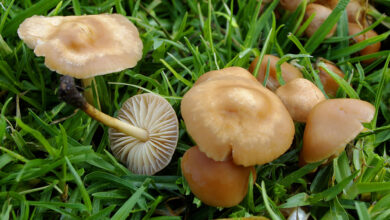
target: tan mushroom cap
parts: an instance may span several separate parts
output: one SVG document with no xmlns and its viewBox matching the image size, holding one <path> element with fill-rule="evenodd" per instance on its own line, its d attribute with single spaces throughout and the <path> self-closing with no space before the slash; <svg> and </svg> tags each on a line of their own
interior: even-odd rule
<svg viewBox="0 0 390 220">
<path fill-rule="evenodd" d="M 367 46 L 361 50 L 359 52 L 360 55 L 367 55 L 378 52 L 380 50 L 381 46 L 381 42 L 378 42 Z M 357 36 L 352 39 L 357 43 L 366 40 L 370 38 L 376 37 L 378 34 L 373 30 L 369 30 L 369 31 L 363 34 Z M 354 35 L 364 30 L 357 24 L 353 23 L 349 23 L 348 25 L 349 35 Z M 370 59 L 361 61 L 364 62 L 362 63 L 368 64 L 374 61 L 375 59 L 376 58 L 372 58 Z"/>
<path fill-rule="evenodd" d="M 307 20 L 311 15 L 315 13 L 315 17 L 314 18 L 308 26 L 306 30 L 305 29 L 305 33 L 307 37 L 311 37 L 323 23 L 328 17 L 331 14 L 332 10 L 322 5 L 313 3 L 311 3 L 307 5 L 304 17 L 304 20 Z M 328 37 L 327 38 L 332 36 L 336 30 L 336 25 L 334 25 L 334 26 L 331 30 L 326 37 Z"/>
<path fill-rule="evenodd" d="M 319 89 L 310 81 L 306 79 L 302 78 L 297 78 L 280 87 L 276 91 L 276 93 L 282 101 L 286 107 L 290 114 L 293 120 L 300 122 L 306 122 L 308 116 L 312 108 L 321 101 L 325 100 L 325 96 L 323 94 L 320 89 Z"/>
<path fill-rule="evenodd" d="M 303 146 L 300 157 L 304 162 L 309 163 L 320 161 L 329 157 L 339 155 L 344 149 L 347 143 L 354 139 L 363 129 L 362 122 L 366 123 L 371 121 L 374 115 L 375 109 L 373 105 L 365 101 L 354 99 L 330 99 L 322 102 L 315 106 L 310 113 L 307 121 L 304 133 Z"/>
<path fill-rule="evenodd" d="M 101 14 L 99 15 L 71 16 L 62 17 L 62 16 L 47 17 L 41 16 L 34 16 L 27 19 L 19 26 L 18 35 L 29 47 L 33 49 L 36 55 L 45 57 L 45 65 L 50 69 L 64 75 L 68 75 L 77 78 L 88 78 L 113 72 L 117 72 L 127 68 L 134 67 L 141 58 L 143 45 L 136 27 L 124 16 L 117 14 Z"/>
<path fill-rule="evenodd" d="M 286 10 L 291 11 L 289 12 L 294 12 L 299 6 L 303 0 L 280 0 L 280 5 Z"/>
<path fill-rule="evenodd" d="M 149 134 L 149 140 L 145 142 L 133 137 L 126 135 L 111 128 L 109 130 L 109 136 L 111 144 L 111 149 L 114 154 L 119 160 L 127 165 L 128 169 L 137 174 L 152 175 L 161 170 L 169 164 L 176 147 L 178 139 L 178 120 L 175 112 L 171 105 L 162 97 L 151 93 L 134 96 L 125 101 L 118 113 L 118 119 L 138 127 L 145 129 Z"/>
<path fill-rule="evenodd" d="M 184 95 L 181 105 L 181 112 L 188 132 L 196 142 L 202 152 L 206 153 L 207 156 L 217 161 L 222 161 L 232 155 L 234 162 L 239 165 L 248 166 L 267 163 L 275 159 L 285 152 L 291 145 L 295 131 L 293 122 L 290 115 L 277 96 L 258 82 L 250 80 L 245 77 L 226 76 L 225 78 L 216 78 L 212 80 L 205 81 L 193 87 Z M 248 71 L 247 75 L 252 75 Z"/>
<path fill-rule="evenodd" d="M 206 81 L 218 79 L 223 78 L 228 76 L 231 77 L 239 77 L 244 78 L 257 82 L 257 79 L 252 75 L 250 73 L 249 75 L 247 70 L 240 67 L 230 67 L 219 70 L 211 71 L 210 71 L 205 74 L 201 75 L 195 83 L 194 86 Z"/>
<path fill-rule="evenodd" d="M 335 97 L 338 89 L 339 88 L 339 84 L 321 67 L 319 67 L 319 74 L 320 80 L 323 86 L 326 93 L 333 97 Z M 334 64 L 330 61 L 323 59 L 321 59 L 325 64 L 327 68 L 338 75 L 342 78 L 344 78 L 344 73 Z"/>
<path fill-rule="evenodd" d="M 188 149 L 183 156 L 181 163 L 181 167 L 183 175 L 188 183 L 192 193 L 204 203 L 210 206 L 221 207 L 231 207 L 240 203 L 247 193 L 248 184 L 250 172 L 254 175 L 254 180 L 256 175 L 253 165 L 252 167 L 245 167 L 234 164 L 231 158 L 225 161 L 217 162 L 207 157 L 204 153 L 200 151 L 198 147 L 193 147 Z"/>
<path fill-rule="evenodd" d="M 280 58 L 273 55 L 264 55 L 263 59 L 258 72 L 257 78 L 259 82 L 263 84 L 265 77 L 266 74 L 268 61 L 270 62 L 269 71 L 269 78 L 268 76 L 266 87 L 272 90 L 273 91 L 275 91 L 280 85 L 277 79 L 276 72 L 276 64 L 280 59 Z M 303 77 L 302 74 L 299 69 L 290 64 L 286 62 L 284 62 L 281 66 L 281 74 L 283 79 L 286 83 L 294 79 Z M 249 72 L 253 73 L 256 67 L 258 61 L 258 57 L 254 59 L 249 68 Z"/>
</svg>

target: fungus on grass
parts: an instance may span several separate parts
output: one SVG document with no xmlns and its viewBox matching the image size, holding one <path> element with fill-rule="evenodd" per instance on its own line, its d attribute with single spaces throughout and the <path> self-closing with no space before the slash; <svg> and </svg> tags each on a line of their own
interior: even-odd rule
<svg viewBox="0 0 390 220">
<path fill-rule="evenodd" d="M 115 156 L 127 165 L 128 169 L 137 174 L 152 175 L 164 168 L 170 161 L 176 147 L 178 139 L 178 121 L 175 112 L 169 103 L 163 98 L 157 95 L 151 94 L 145 94 L 133 96 L 125 102 L 118 114 L 118 119 L 102 113 L 87 102 L 79 91 L 75 87 L 74 79 L 68 75 L 61 77 L 59 93 L 62 99 L 71 104 L 81 109 L 95 120 L 99 121 L 110 128 L 109 135 L 110 133 L 111 148 Z"/>
<path fill-rule="evenodd" d="M 302 164 L 317 162 L 332 157 L 337 157 L 344 149 L 347 143 L 353 140 L 364 128 L 361 123 L 367 123 L 372 120 L 375 112 L 374 106 L 368 102 L 356 99 L 332 99 L 326 100 L 316 105 L 312 110 L 309 115 L 304 132 L 303 145 L 300 156 L 300 164 Z"/>
<path fill-rule="evenodd" d="M 332 10 L 322 5 L 313 3 L 311 3 L 307 5 L 304 17 L 304 20 L 306 20 L 313 14 L 315 14 L 314 18 L 308 26 L 305 31 L 305 33 L 307 37 L 311 37 L 324 22 L 328 17 L 331 14 Z M 332 36 L 336 30 L 336 25 L 334 25 L 334 26 L 331 30 L 326 36 L 327 38 Z"/>
<path fill-rule="evenodd" d="M 117 72 L 129 68 L 134 67 L 141 58 L 143 45 L 136 27 L 124 16 L 117 14 L 101 14 L 99 15 L 69 16 L 55 16 L 51 17 L 37 16 L 33 16 L 24 20 L 18 29 L 18 35 L 28 46 L 33 49 L 36 56 L 45 56 L 45 65 L 51 70 L 64 75 L 68 75 L 82 80 L 85 87 L 90 86 L 92 80 L 94 76 Z M 92 103 L 92 92 L 86 94 L 88 102 Z"/>
<path fill-rule="evenodd" d="M 269 75 L 267 81 L 266 87 L 273 91 L 275 91 L 280 85 L 277 78 L 276 73 L 276 65 L 280 58 L 273 55 L 264 55 L 264 56 L 257 74 L 257 78 L 259 82 L 263 84 L 265 79 L 267 68 L 268 62 L 270 63 L 269 66 Z M 285 62 L 281 64 L 281 67 L 282 77 L 285 82 L 288 82 L 294 79 L 303 77 L 302 74 L 299 69 L 290 64 L 286 62 Z M 256 66 L 258 62 L 258 57 L 257 56 L 252 62 L 249 68 L 249 71 L 253 73 L 255 70 Z"/>
<path fill-rule="evenodd" d="M 294 12 L 299 6 L 303 0 L 280 0 L 280 5 L 286 10 L 291 11 L 289 12 Z"/>
<path fill-rule="evenodd" d="M 377 42 L 375 43 L 367 46 L 359 51 L 359 54 L 363 56 L 363 55 L 367 55 L 378 52 L 380 50 L 381 46 L 381 42 Z M 367 32 L 354 37 L 353 38 L 354 43 L 358 43 L 371 38 L 378 36 L 378 34 L 373 30 L 372 30 L 367 31 Z M 357 24 L 353 23 L 349 23 L 348 26 L 349 35 L 354 35 L 362 31 L 363 31 L 364 28 L 363 28 Z M 376 59 L 374 58 L 370 58 L 372 59 L 363 60 L 362 63 L 368 64 L 374 61 Z"/>
<path fill-rule="evenodd" d="M 282 101 L 286 107 L 294 121 L 301 122 L 306 122 L 308 116 L 312 108 L 321 101 L 325 100 L 325 96 L 323 94 L 320 89 L 319 89 L 310 81 L 306 79 L 302 78 L 298 78 L 291 81 L 280 87 L 276 91 L 276 93 Z"/>
<path fill-rule="evenodd" d="M 201 76 L 191 89 L 184 96 L 181 103 L 181 113 L 186 125 L 187 131 L 195 141 L 198 147 L 190 149 L 183 158 L 182 165 L 182 171 L 193 193 L 205 203 L 214 206 L 230 207 L 238 204 L 245 196 L 248 182 L 249 172 L 252 166 L 269 162 L 275 159 L 285 152 L 291 145 L 295 131 L 292 119 L 278 97 L 259 83 L 254 76 L 244 69 L 239 67 L 230 67 L 216 71 L 211 71 Z M 191 153 L 203 159 L 191 159 Z M 234 180 L 231 180 L 231 166 L 234 170 Z M 200 165 L 189 167 L 189 161 Z M 226 176 L 227 180 L 219 178 L 219 174 Z M 211 181 L 213 187 L 206 186 Z M 204 181 L 196 176 L 208 179 Z"/>
<path fill-rule="evenodd" d="M 222 161 L 231 155 L 235 164 L 246 166 L 252 166 L 256 164 L 263 164 L 271 161 L 275 159 L 285 152 L 291 145 L 294 133 L 294 125 L 290 115 L 278 97 L 255 80 L 253 76 L 247 71 L 241 68 L 235 67 L 230 67 L 219 71 L 226 72 L 231 72 L 224 77 L 220 77 L 210 78 L 198 84 L 190 89 L 184 96 L 181 103 L 181 108 L 182 116 L 186 124 L 187 131 L 195 141 L 202 152 L 206 153 L 207 156 L 217 161 Z M 233 76 L 238 69 L 241 72 L 246 72 L 246 77 Z M 207 72 L 198 79 L 209 77 Z"/>
<path fill-rule="evenodd" d="M 319 76 L 322 84 L 326 93 L 331 96 L 334 97 L 335 97 L 339 87 L 339 84 L 323 69 L 325 68 L 320 67 L 317 65 L 317 67 L 319 71 Z M 317 63 L 320 63 L 318 62 L 323 61 L 327 68 L 338 75 L 342 78 L 344 78 L 344 73 L 332 62 L 328 60 L 321 58 L 317 60 Z"/>
<path fill-rule="evenodd" d="M 240 203 L 247 193 L 248 184 L 250 173 L 251 171 L 254 179 L 256 179 L 255 175 L 256 175 L 254 167 L 246 167 L 234 164 L 231 157 L 223 161 L 215 161 L 208 157 L 196 146 L 187 150 L 183 156 L 181 163 L 182 172 L 193 194 L 197 196 L 201 201 L 208 205 L 218 207 L 231 207 Z"/>
</svg>

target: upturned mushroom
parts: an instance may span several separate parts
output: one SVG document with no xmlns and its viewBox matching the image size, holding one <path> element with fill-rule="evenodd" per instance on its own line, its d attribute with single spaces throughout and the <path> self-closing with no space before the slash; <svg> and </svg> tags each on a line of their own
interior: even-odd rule
<svg viewBox="0 0 390 220">
<path fill-rule="evenodd" d="M 291 81 L 280 87 L 276 91 L 276 93 L 282 101 L 286 107 L 294 121 L 301 122 L 306 122 L 308 116 L 312 108 L 317 104 L 326 99 L 321 90 L 316 87 L 313 83 L 306 79 L 302 78 L 298 78 Z"/>
<path fill-rule="evenodd" d="M 275 91 L 280 85 L 277 79 L 276 72 L 276 65 L 280 58 L 273 55 L 264 55 L 264 56 L 259 68 L 257 78 L 259 82 L 263 84 L 265 77 L 267 69 L 268 62 L 270 63 L 269 68 L 269 75 L 267 81 L 266 87 L 273 91 Z M 294 79 L 303 77 L 302 74 L 299 69 L 290 64 L 286 62 L 284 62 L 281 66 L 282 77 L 283 79 L 286 83 Z M 252 62 L 249 68 L 249 71 L 254 74 L 255 69 L 258 62 L 258 57 L 252 61 Z"/>
<path fill-rule="evenodd" d="M 314 18 L 308 26 L 305 31 L 305 33 L 307 37 L 311 37 L 318 29 L 324 22 L 328 17 L 331 14 L 332 10 L 322 5 L 313 3 L 311 3 L 307 5 L 304 17 L 304 20 L 306 20 L 313 14 L 315 14 Z M 336 30 L 336 24 L 326 36 L 327 38 L 332 36 Z"/>
<path fill-rule="evenodd" d="M 291 145 L 295 131 L 293 122 L 288 112 L 278 97 L 255 80 L 253 76 L 247 71 L 241 68 L 235 67 L 230 67 L 219 71 L 226 72 L 230 72 L 224 77 L 209 78 L 209 73 L 202 75 L 199 79 L 208 78 L 190 89 L 184 96 L 181 103 L 181 113 L 186 125 L 187 131 L 195 141 L 201 151 L 205 153 L 208 157 L 216 161 L 224 161 L 231 155 L 235 164 L 246 166 L 252 166 L 256 164 L 263 164 L 271 161 L 275 159 L 285 152 Z M 235 76 L 237 69 L 241 72 L 246 72 L 247 77 Z"/>
<path fill-rule="evenodd" d="M 256 178 L 256 174 L 253 166 L 249 167 L 244 167 L 233 163 L 232 158 L 228 158 L 224 161 L 215 161 L 208 157 L 195 146 L 187 150 L 183 156 L 181 163 L 182 172 L 193 194 L 204 203 L 210 206 L 221 207 L 231 207 L 240 203 L 247 193 L 248 184 L 250 173 L 251 171 L 252 173 L 254 181 Z"/>
<path fill-rule="evenodd" d="M 152 175 L 164 168 L 170 161 L 176 147 L 178 139 L 178 120 L 175 112 L 169 103 L 163 98 L 157 95 L 149 94 L 136 95 L 127 100 L 118 114 L 118 119 L 114 118 L 101 112 L 88 103 L 77 89 L 73 78 L 69 76 L 62 76 L 60 82 L 59 95 L 63 100 L 72 105 L 81 109 L 91 117 L 109 127 L 109 131 L 111 143 L 111 148 L 115 156 L 127 165 L 128 169 L 137 174 Z"/>
<path fill-rule="evenodd" d="M 33 16 L 24 20 L 18 29 L 18 35 L 28 46 L 33 49 L 36 56 L 45 56 L 45 65 L 51 70 L 64 75 L 68 75 L 79 79 L 83 79 L 84 86 L 90 86 L 93 77 L 123 70 L 127 68 L 134 67 L 141 58 L 143 45 L 136 27 L 124 16 L 117 14 L 102 14 L 98 15 L 68 16 L 55 16 L 51 17 L 37 16 Z M 89 103 L 92 99 L 92 92 L 86 94 Z"/>
<path fill-rule="evenodd" d="M 300 154 L 300 164 L 302 165 L 308 163 L 318 162 L 331 157 L 337 157 L 344 149 L 347 143 L 353 140 L 364 128 L 361 123 L 367 123 L 372 120 L 375 112 L 374 106 L 368 102 L 356 99 L 347 99 L 332 99 L 326 100 L 316 105 L 309 114 L 304 132 L 303 143 L 303 147 Z"/>
<path fill-rule="evenodd" d="M 339 87 L 339 84 L 325 71 L 322 67 L 318 67 L 318 65 L 317 64 L 318 71 L 319 69 L 319 74 L 320 80 L 324 88 L 325 92 L 329 95 L 333 97 L 335 97 Z M 319 59 L 318 59 L 317 63 L 321 61 L 324 62 L 327 68 L 338 75 L 342 78 L 344 78 L 344 73 L 332 62 L 328 60 L 321 58 Z"/>
</svg>

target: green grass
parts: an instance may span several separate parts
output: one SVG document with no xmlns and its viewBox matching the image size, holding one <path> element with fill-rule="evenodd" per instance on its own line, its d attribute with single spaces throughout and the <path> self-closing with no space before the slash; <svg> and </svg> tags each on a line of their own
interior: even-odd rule
<svg viewBox="0 0 390 220">
<path fill-rule="evenodd" d="M 304 206 L 314 219 L 390 219 L 390 213 L 390 143 L 390 72 L 388 68 L 390 58 L 388 38 L 388 17 L 370 9 L 377 21 L 366 30 L 375 28 L 379 33 L 378 37 L 352 45 L 348 44 L 346 13 L 342 12 L 349 0 L 342 0 L 332 15 L 315 35 L 309 39 L 301 36 L 306 25 L 299 26 L 305 4 L 297 12 L 287 13 L 277 6 L 277 0 L 261 9 L 263 2 L 254 0 L 220 1 L 169 1 L 151 0 L 147 1 L 95 0 L 2 0 L 0 7 L 0 214 L 0 219 L 176 219 L 199 219 L 261 215 L 274 219 L 284 219 L 281 209 L 299 206 Z M 340 85 L 338 97 L 359 98 L 372 103 L 376 107 L 375 120 L 365 125 L 367 129 L 348 145 L 345 153 L 326 165 L 316 163 L 300 168 L 298 164 L 304 125 L 297 123 L 294 142 L 289 151 L 275 161 L 256 168 L 257 178 L 253 186 L 249 187 L 248 195 L 240 205 L 225 209 L 209 207 L 193 196 L 181 174 L 180 159 L 185 151 L 194 144 L 187 133 L 180 115 L 180 99 L 202 74 L 208 71 L 231 66 L 239 66 L 247 68 L 254 57 L 271 53 L 280 56 L 285 60 L 296 59 L 305 77 L 315 82 L 319 88 L 323 88 L 313 64 L 318 57 L 324 57 L 338 64 L 347 75 L 344 79 L 326 70 Z M 124 100 L 136 94 L 150 91 L 160 94 L 168 100 L 176 111 L 180 121 L 180 137 L 176 152 L 169 166 L 155 176 L 150 177 L 135 175 L 113 157 L 109 147 L 108 128 L 59 100 L 57 94 L 60 75 L 51 71 L 44 66 L 42 57 L 37 57 L 15 34 L 19 24 L 26 18 L 35 14 L 52 16 L 59 15 L 94 14 L 99 13 L 119 13 L 125 15 L 138 27 L 144 45 L 143 58 L 135 68 L 104 76 L 96 77 L 96 86 L 102 111 L 114 116 Z M 354 52 L 377 41 L 382 41 L 382 51 L 369 56 L 356 56 Z M 328 39 L 324 39 L 329 30 L 336 22 L 339 26 L 336 35 Z M 389 8 L 385 0 L 377 0 L 379 12 Z M 369 65 L 361 65 L 361 60 L 377 57 L 376 61 Z"/>
</svg>

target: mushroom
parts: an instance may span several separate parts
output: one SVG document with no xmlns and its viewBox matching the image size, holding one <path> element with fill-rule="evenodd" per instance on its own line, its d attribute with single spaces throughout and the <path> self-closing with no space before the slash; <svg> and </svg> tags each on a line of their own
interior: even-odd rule
<svg viewBox="0 0 390 220">
<path fill-rule="evenodd" d="M 320 80 L 324 88 L 325 92 L 329 95 L 333 97 L 335 97 L 339 87 L 339 84 L 325 71 L 322 67 L 318 67 Z M 323 61 L 328 69 L 340 76 L 342 78 L 344 78 L 344 73 L 332 62 L 328 60 L 321 58 L 317 60 L 319 61 Z"/>
<path fill-rule="evenodd" d="M 363 56 L 363 55 L 367 55 L 378 52 L 380 50 L 381 44 L 382 43 L 378 42 L 367 46 L 359 51 L 359 54 Z M 353 38 L 353 40 L 357 43 L 377 36 L 377 34 L 374 30 L 370 30 L 363 34 L 361 34 Z M 358 24 L 353 23 L 349 23 L 348 25 L 349 35 L 353 35 L 363 31 L 363 27 L 362 29 Z M 372 59 L 363 60 L 362 63 L 368 64 L 374 61 L 376 59 L 374 58 L 370 58 Z"/>
<path fill-rule="evenodd" d="M 64 17 L 60 16 L 49 17 L 39 16 L 33 16 L 23 21 L 18 30 L 18 35 L 29 47 L 33 49 L 36 56 L 45 56 L 45 65 L 51 70 L 64 75 L 68 75 L 79 79 L 83 79 L 84 86 L 89 86 L 94 76 L 120 71 L 129 68 L 134 67 L 141 58 L 143 45 L 136 27 L 124 16 L 117 14 L 101 14 L 99 15 L 69 16 Z M 91 92 L 86 96 L 90 103 L 92 99 Z"/>
<path fill-rule="evenodd" d="M 217 162 L 209 158 L 195 146 L 187 150 L 183 156 L 181 163 L 182 172 L 193 194 L 197 197 L 204 203 L 210 206 L 221 207 L 231 207 L 240 203 L 247 193 L 248 183 L 251 170 L 255 181 L 256 175 L 254 167 L 245 167 L 234 164 L 232 158 L 228 158 L 224 161 Z"/>
<path fill-rule="evenodd" d="M 372 120 L 375 112 L 374 106 L 368 102 L 356 99 L 345 99 L 332 99 L 326 100 L 316 105 L 309 114 L 304 132 L 303 143 L 303 147 L 300 156 L 301 164 L 317 162 L 332 157 L 337 157 L 344 149 L 347 143 L 353 140 L 364 128 L 361 123 L 367 123 Z"/>
<path fill-rule="evenodd" d="M 198 84 L 190 89 L 184 96 L 181 103 L 181 113 L 186 125 L 187 131 L 192 137 L 198 145 L 200 150 L 205 153 L 208 157 L 216 161 L 224 161 L 231 155 L 235 164 L 246 166 L 252 166 L 256 164 L 263 164 L 271 161 L 275 159 L 285 152 L 291 145 L 295 131 L 293 122 L 288 112 L 278 97 L 259 83 L 254 78 L 249 72 L 241 68 L 235 67 L 230 67 L 219 71 L 224 72 L 231 72 L 224 77 L 220 77 L 210 78 Z M 238 69 L 241 72 L 246 71 L 246 77 L 234 76 Z M 198 79 L 209 77 L 207 72 Z"/>
<path fill-rule="evenodd" d="M 169 103 L 163 98 L 157 95 L 151 94 L 145 94 L 133 96 L 125 102 L 118 114 L 118 120 L 99 111 L 87 102 L 75 86 L 74 79 L 69 76 L 62 76 L 59 92 L 62 99 L 71 104 L 81 109 L 90 116 L 96 120 L 111 128 L 109 133 L 111 144 L 111 148 L 115 156 L 127 165 L 128 169 L 137 174 L 152 175 L 164 168 L 170 161 L 176 147 L 178 139 L 178 121 L 175 112 Z"/>
<path fill-rule="evenodd" d="M 291 11 L 289 12 L 294 12 L 299 6 L 303 0 L 280 0 L 280 5 L 286 10 Z"/>
<path fill-rule="evenodd" d="M 348 17 L 348 21 L 354 23 L 363 23 L 365 15 L 365 8 L 361 2 L 362 1 L 356 0 L 352 0 L 347 4 L 346 9 Z M 339 2 L 339 0 L 317 0 L 314 2 L 325 6 L 331 8 L 329 9 L 334 9 L 337 5 Z"/>
<path fill-rule="evenodd" d="M 331 14 L 332 10 L 322 5 L 313 3 L 311 3 L 307 5 L 304 17 L 304 20 L 306 20 L 313 14 L 315 14 L 315 16 L 311 22 L 308 26 L 305 31 L 305 33 L 307 37 L 311 37 L 323 23 L 328 17 Z M 331 30 L 326 36 L 327 38 L 332 36 L 336 30 L 336 25 L 334 25 L 334 26 Z"/>
<path fill-rule="evenodd" d="M 306 79 L 302 78 L 297 78 L 280 87 L 276 91 L 276 93 L 282 101 L 286 107 L 290 114 L 293 120 L 300 122 L 306 122 L 308 116 L 312 108 L 321 101 L 325 100 L 325 96 L 323 94 L 320 89 L 319 89 L 310 81 Z"/>
<path fill-rule="evenodd" d="M 267 69 L 268 62 L 270 63 L 269 68 L 269 78 L 268 76 L 266 87 L 272 90 L 273 91 L 275 91 L 280 85 L 277 79 L 276 72 L 276 64 L 280 59 L 280 58 L 273 55 L 264 55 L 263 59 L 260 65 L 260 67 L 258 71 L 257 79 L 262 83 L 264 82 Z M 281 65 L 282 78 L 286 83 L 296 78 L 302 78 L 302 74 L 299 69 L 290 64 L 286 62 Z M 258 57 L 254 59 L 249 68 L 249 71 L 253 73 L 255 70 L 256 66 L 258 62 Z"/>
</svg>

